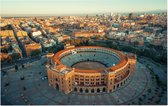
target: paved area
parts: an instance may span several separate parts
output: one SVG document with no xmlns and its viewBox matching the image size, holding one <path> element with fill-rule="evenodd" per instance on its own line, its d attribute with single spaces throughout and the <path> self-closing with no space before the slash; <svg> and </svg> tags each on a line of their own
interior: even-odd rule
<svg viewBox="0 0 168 106">
<path fill-rule="evenodd" d="M 139 60 L 143 65 L 151 67 L 152 71 L 157 75 L 158 75 L 161 80 L 164 81 L 165 84 L 167 84 L 167 73 L 166 75 L 167 70 L 166 67 L 163 66 L 153 61 L 151 62 L 149 59 L 141 58 Z"/>
<path fill-rule="evenodd" d="M 148 70 L 145 66 L 139 63 L 137 63 L 135 74 L 132 80 L 128 81 L 125 85 L 114 92 L 109 94 L 105 93 L 99 94 L 85 94 L 71 93 L 67 95 L 64 94 L 60 92 L 52 87 L 49 86 L 47 80 L 42 80 L 42 78 L 46 76 L 46 73 L 45 66 L 42 64 L 46 61 L 43 57 L 40 61 L 32 63 L 31 65 L 16 72 L 13 70 L 8 71 L 8 74 L 4 76 L 1 76 L 2 81 L 1 86 L 1 100 L 2 104 L 12 104 L 17 105 L 21 104 L 22 105 L 29 104 L 38 105 L 52 105 L 56 104 L 59 105 L 59 104 L 63 105 L 67 104 L 74 105 L 80 105 L 78 104 L 85 105 L 105 105 L 122 104 L 120 105 L 127 104 L 167 104 L 167 99 L 164 94 L 162 101 L 158 102 L 160 99 L 159 95 L 161 94 L 162 90 L 159 86 L 157 86 L 155 79 L 153 79 Z"/>
</svg>

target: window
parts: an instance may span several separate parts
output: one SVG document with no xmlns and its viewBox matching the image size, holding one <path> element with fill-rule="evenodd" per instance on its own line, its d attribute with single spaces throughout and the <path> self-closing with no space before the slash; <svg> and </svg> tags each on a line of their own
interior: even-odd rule
<svg viewBox="0 0 168 106">
<path fill-rule="evenodd" d="M 79 80 L 84 81 L 84 79 L 81 79 Z"/>
<path fill-rule="evenodd" d="M 117 89 L 119 86 L 119 84 L 117 84 Z"/>
<path fill-rule="evenodd" d="M 101 84 L 105 84 L 104 80 L 103 82 L 102 80 Z"/>
<path fill-rule="evenodd" d="M 106 88 L 103 88 L 103 92 L 106 92 Z"/>
<path fill-rule="evenodd" d="M 88 83 L 90 82 L 85 82 L 86 85 L 90 84 Z"/>
<path fill-rule="evenodd" d="M 79 77 L 79 75 L 75 75 L 75 77 Z"/>
<path fill-rule="evenodd" d="M 98 94 L 100 91 L 99 87 L 97 90 Z"/>
<path fill-rule="evenodd" d="M 79 78 L 75 78 L 75 80 L 79 80 Z"/>
<path fill-rule="evenodd" d="M 92 88 L 91 93 L 94 93 L 94 89 L 93 90 Z"/>
<path fill-rule="evenodd" d="M 60 85 L 56 84 L 56 89 L 59 90 L 59 86 Z"/>
<path fill-rule="evenodd" d="M 85 93 L 88 93 L 89 92 L 87 88 L 85 91 Z"/>
<path fill-rule="evenodd" d="M 81 85 L 84 85 L 84 82 L 80 82 Z"/>
<path fill-rule="evenodd" d="M 83 89 L 81 87 L 80 90 L 81 94 L 83 91 Z"/>
<path fill-rule="evenodd" d="M 76 86 L 74 89 L 75 93 L 77 90 Z"/>
<path fill-rule="evenodd" d="M 91 85 L 94 85 L 94 82 L 91 82 Z"/>
</svg>

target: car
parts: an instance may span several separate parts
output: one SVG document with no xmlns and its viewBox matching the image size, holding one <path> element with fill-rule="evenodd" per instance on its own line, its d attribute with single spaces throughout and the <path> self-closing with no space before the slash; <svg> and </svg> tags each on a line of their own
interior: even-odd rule
<svg viewBox="0 0 168 106">
<path fill-rule="evenodd" d="M 21 97 L 25 96 L 23 95 L 25 94 L 21 93 Z"/>
<path fill-rule="evenodd" d="M 45 80 L 44 77 L 40 78 L 44 81 Z"/>
<path fill-rule="evenodd" d="M 44 79 L 48 79 L 47 75 L 46 77 L 45 75 Z"/>
<path fill-rule="evenodd" d="M 42 75 L 42 72 L 39 72 L 40 75 Z"/>
<path fill-rule="evenodd" d="M 20 80 L 24 80 L 25 78 L 24 77 L 20 77 Z"/>
<path fill-rule="evenodd" d="M 24 99 L 25 103 L 27 103 L 29 101 L 26 99 Z"/>
</svg>

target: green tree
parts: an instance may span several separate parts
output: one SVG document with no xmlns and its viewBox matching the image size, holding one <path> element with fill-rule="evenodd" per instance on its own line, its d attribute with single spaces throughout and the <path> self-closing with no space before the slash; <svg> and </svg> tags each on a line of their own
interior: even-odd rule
<svg viewBox="0 0 168 106">
<path fill-rule="evenodd" d="M 20 58 L 21 57 L 19 53 L 13 53 L 11 56 L 12 60 L 16 60 Z"/>
<path fill-rule="evenodd" d="M 40 54 L 42 52 L 39 50 L 35 50 L 31 52 L 31 56 L 36 56 Z"/>
</svg>

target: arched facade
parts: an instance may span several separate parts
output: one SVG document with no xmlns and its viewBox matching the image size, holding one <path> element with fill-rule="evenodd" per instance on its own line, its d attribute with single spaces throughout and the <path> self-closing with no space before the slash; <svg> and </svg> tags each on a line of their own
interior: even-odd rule
<svg viewBox="0 0 168 106">
<path fill-rule="evenodd" d="M 123 54 L 122 52 L 107 48 L 94 46 L 81 46 L 83 47 L 79 47 L 67 49 L 61 51 L 54 55 L 55 54 L 49 54 L 47 55 L 48 61 L 47 66 L 46 64 L 49 85 L 51 85 L 55 88 L 59 86 L 59 91 L 63 92 L 67 94 L 73 91 L 75 92 L 84 93 L 100 93 L 105 92 L 109 93 L 114 91 L 125 84 L 133 76 L 136 63 L 136 55 L 132 54 Z M 99 58 L 101 59 L 100 55 L 104 56 L 103 59 L 106 56 L 113 56 L 108 58 L 112 59 L 108 61 L 105 59 L 102 61 L 108 63 L 109 66 L 106 68 L 94 70 L 88 70 L 78 69 L 71 67 L 73 63 L 74 63 L 79 60 L 82 61 L 86 58 L 79 58 L 85 55 L 85 53 L 90 53 L 89 55 L 90 57 L 85 59 L 88 61 L 93 58 L 94 59 Z M 68 63 L 67 60 L 71 57 L 75 57 L 76 55 L 76 58 L 72 60 L 68 60 Z M 114 63 L 116 62 L 117 64 L 110 63 L 112 60 L 112 63 L 115 59 Z M 96 56 L 98 57 L 94 57 L 94 55 Z"/>
</svg>

